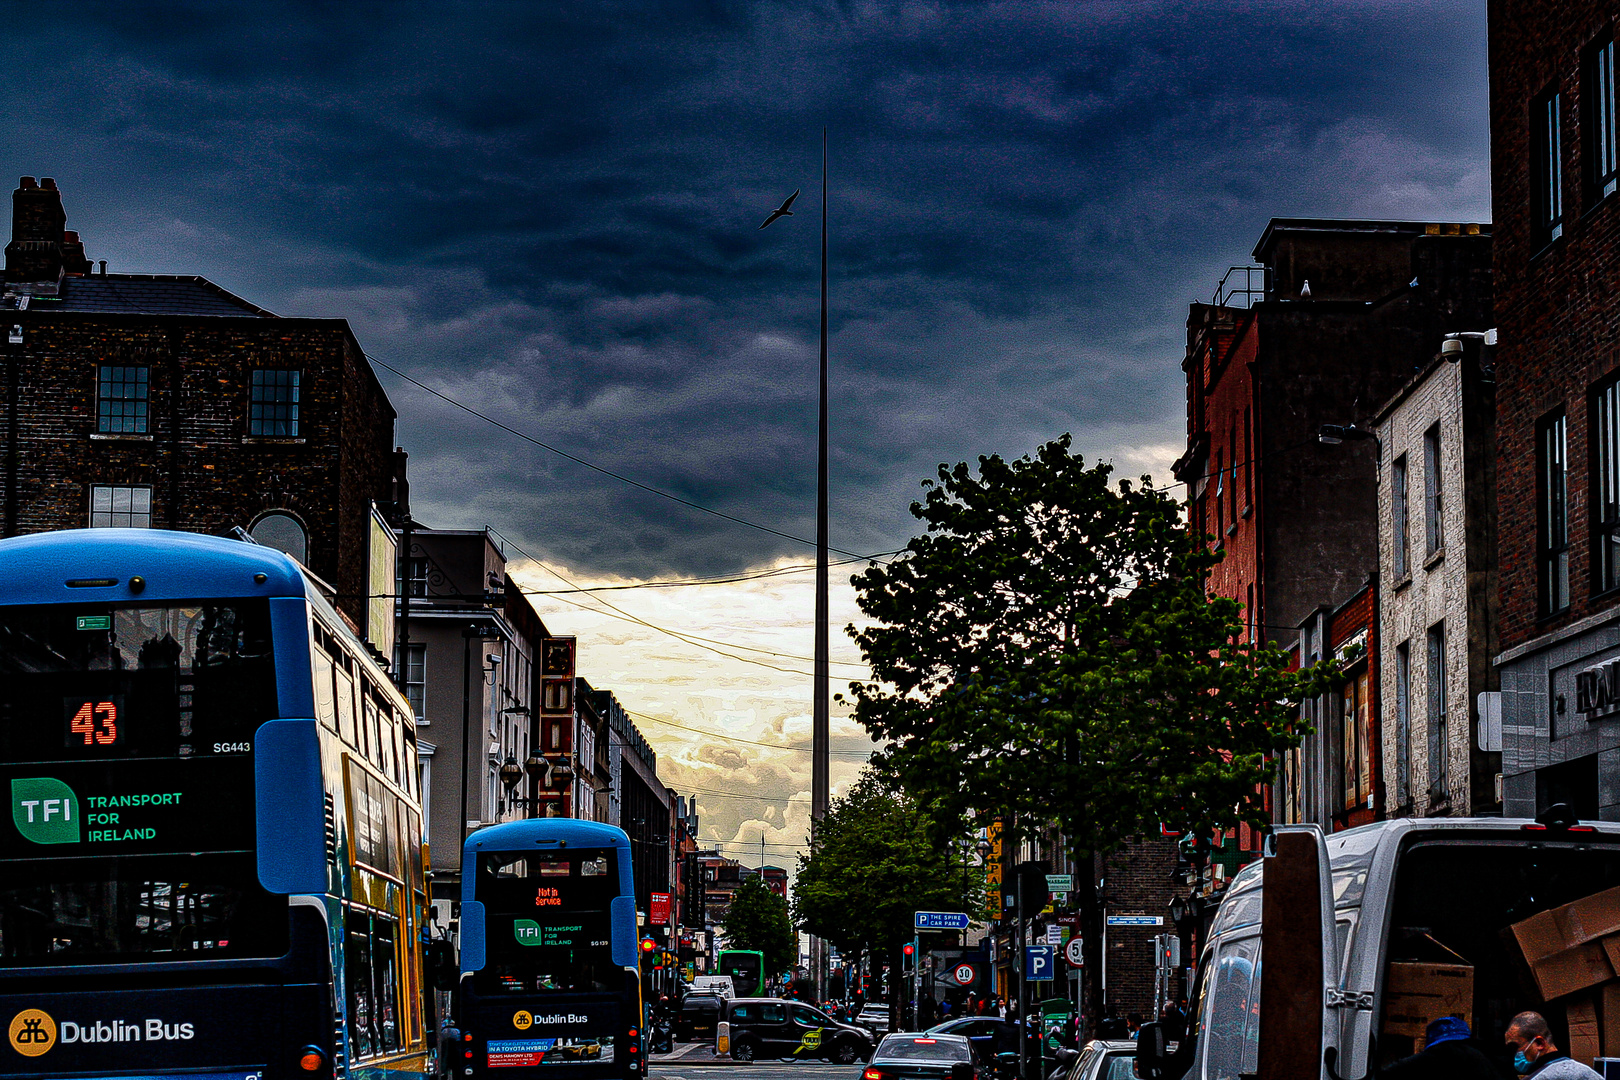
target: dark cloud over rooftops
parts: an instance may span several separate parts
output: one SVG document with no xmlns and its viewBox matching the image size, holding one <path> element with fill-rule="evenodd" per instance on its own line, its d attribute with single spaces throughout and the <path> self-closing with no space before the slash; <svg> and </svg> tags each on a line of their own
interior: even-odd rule
<svg viewBox="0 0 1620 1080">
<path fill-rule="evenodd" d="M 94 4 L 30 9 L 0 44 L 10 173 L 55 175 L 90 256 L 123 271 L 197 273 L 282 314 L 346 317 L 375 354 L 513 426 L 654 486 L 800 536 L 813 534 L 817 197 L 821 125 L 832 129 L 834 544 L 854 551 L 894 548 L 912 529 L 904 507 L 936 462 L 1022 452 L 1067 429 L 1086 453 L 1163 469 L 1181 435 L 1180 345 L 1186 300 L 1207 296 L 1226 264 L 1243 261 L 1268 217 L 1317 215 L 1485 220 L 1489 208 L 1483 11 L 1435 0 L 1409 3 L 824 3 L 292 6 Z M 444 527 L 495 524 L 536 554 L 603 573 L 712 572 L 799 552 L 792 544 L 657 500 L 475 422 L 385 374 L 412 457 L 418 516 Z M 757 223 L 794 188 L 804 189 L 793 216 L 759 232 Z"/>
</svg>

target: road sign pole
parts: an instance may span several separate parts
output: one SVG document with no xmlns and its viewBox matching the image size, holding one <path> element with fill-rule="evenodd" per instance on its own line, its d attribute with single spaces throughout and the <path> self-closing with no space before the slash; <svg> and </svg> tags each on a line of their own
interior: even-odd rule
<svg viewBox="0 0 1620 1080">
<path fill-rule="evenodd" d="M 1027 1012 L 1027 945 L 1024 922 L 1023 882 L 1025 875 L 1021 869 L 1016 872 L 1015 893 L 1015 914 L 1017 922 L 1018 959 L 1015 963 L 1017 983 L 1017 1019 L 1019 1030 L 1019 1080 L 1028 1080 L 1027 1069 L 1028 1035 Z"/>
</svg>

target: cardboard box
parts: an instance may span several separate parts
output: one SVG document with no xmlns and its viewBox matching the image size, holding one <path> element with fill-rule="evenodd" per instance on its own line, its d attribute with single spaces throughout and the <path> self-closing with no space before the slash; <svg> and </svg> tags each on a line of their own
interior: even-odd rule
<svg viewBox="0 0 1620 1080">
<path fill-rule="evenodd" d="M 1531 963 L 1531 971 L 1543 999 L 1549 1001 L 1607 982 L 1616 976 L 1603 943 L 1594 941 L 1583 944 Z"/>
<path fill-rule="evenodd" d="M 1568 1030 L 1568 1045 L 1566 1049 L 1572 1059 L 1588 1066 L 1601 1054 L 1601 1040 L 1596 1001 L 1592 997 L 1582 996 L 1570 1000 L 1565 1007 Z"/>
<path fill-rule="evenodd" d="M 1384 998 L 1384 1034 L 1422 1038 L 1429 1023 L 1443 1016 L 1454 1016 L 1472 1024 L 1474 968 L 1468 965 L 1392 962 L 1388 965 Z"/>
<path fill-rule="evenodd" d="M 1601 1042 L 1603 1054 L 1610 1056 L 1620 1055 L 1620 983 L 1611 983 L 1603 986 L 1598 995 Z"/>
<path fill-rule="evenodd" d="M 1527 961 L 1531 964 L 1565 950 L 1612 935 L 1620 934 L 1620 886 L 1595 893 L 1566 905 L 1540 913 L 1513 925 L 1512 930 Z"/>
</svg>

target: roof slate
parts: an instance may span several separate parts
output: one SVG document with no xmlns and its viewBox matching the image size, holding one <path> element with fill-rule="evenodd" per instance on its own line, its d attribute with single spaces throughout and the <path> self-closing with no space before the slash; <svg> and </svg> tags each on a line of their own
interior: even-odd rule
<svg viewBox="0 0 1620 1080">
<path fill-rule="evenodd" d="M 110 274 L 63 278 L 59 296 L 35 295 L 27 298 L 30 310 L 229 317 L 275 317 L 273 313 L 232 294 L 204 278 L 196 276 Z M 18 308 L 20 297 L 10 294 L 31 292 L 27 286 L 9 288 L 0 308 Z"/>
</svg>

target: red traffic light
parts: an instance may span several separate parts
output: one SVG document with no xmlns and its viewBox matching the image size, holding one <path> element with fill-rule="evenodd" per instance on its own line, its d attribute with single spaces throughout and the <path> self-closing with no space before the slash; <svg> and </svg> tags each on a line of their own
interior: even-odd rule
<svg viewBox="0 0 1620 1080">
<path fill-rule="evenodd" d="M 644 953 L 650 953 L 658 949 L 658 944 L 652 937 L 642 938 L 639 944 L 640 950 Z"/>
<path fill-rule="evenodd" d="M 913 956 L 915 951 L 915 946 L 911 944 L 905 944 L 903 947 L 903 955 L 907 957 Z"/>
</svg>

